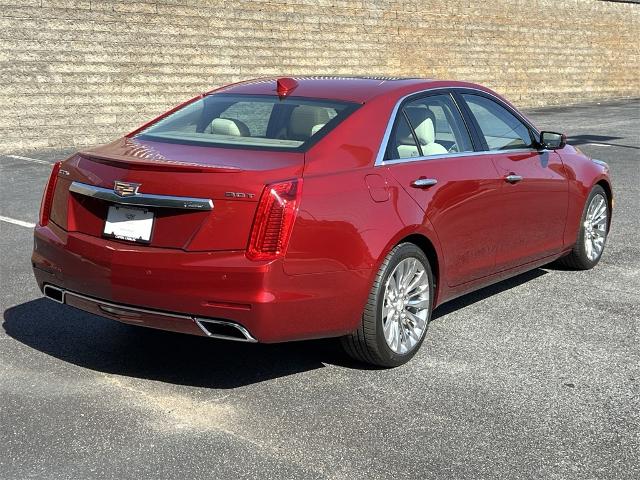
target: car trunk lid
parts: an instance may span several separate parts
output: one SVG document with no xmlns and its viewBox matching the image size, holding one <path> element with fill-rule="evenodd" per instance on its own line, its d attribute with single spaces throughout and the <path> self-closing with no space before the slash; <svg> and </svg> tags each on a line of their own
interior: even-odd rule
<svg viewBox="0 0 640 480">
<path fill-rule="evenodd" d="M 80 153 L 63 162 L 52 204 L 51 220 L 66 230 L 99 237 L 105 236 L 105 224 L 111 207 L 118 207 L 119 212 L 134 213 L 144 209 L 153 215 L 150 237 L 147 243 L 152 247 L 175 248 L 190 251 L 241 250 L 247 246 L 257 204 L 265 184 L 301 176 L 305 157 L 302 153 L 194 146 L 140 140 L 124 138 L 103 147 Z M 139 199 L 145 196 L 163 199 L 184 199 L 184 202 L 159 206 Z M 124 188 L 116 195 L 116 182 L 122 182 Z M 210 209 L 202 206 L 208 200 L 212 201 Z M 197 208 L 193 200 L 203 201 Z M 137 189 L 138 196 L 128 189 Z"/>
</svg>

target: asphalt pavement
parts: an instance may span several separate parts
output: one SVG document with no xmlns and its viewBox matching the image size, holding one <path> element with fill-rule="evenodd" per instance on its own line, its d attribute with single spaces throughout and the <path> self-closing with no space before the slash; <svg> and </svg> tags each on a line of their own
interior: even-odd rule
<svg viewBox="0 0 640 480">
<path fill-rule="evenodd" d="M 616 201 L 612 229 L 601 263 L 592 271 L 576 272 L 544 267 L 450 302 L 437 310 L 422 349 L 408 365 L 392 370 L 368 369 L 348 359 L 331 340 L 272 345 L 248 345 L 143 329 L 96 317 L 42 298 L 31 273 L 32 228 L 51 163 L 70 152 L 8 152 L 0 158 L 0 305 L 3 315 L 0 331 L 0 479 L 52 478 L 373 479 L 497 478 L 606 479 L 640 478 L 640 339 L 640 241 L 640 100 L 533 110 L 526 113 L 541 128 L 567 132 L 571 143 L 611 165 Z"/>
</svg>

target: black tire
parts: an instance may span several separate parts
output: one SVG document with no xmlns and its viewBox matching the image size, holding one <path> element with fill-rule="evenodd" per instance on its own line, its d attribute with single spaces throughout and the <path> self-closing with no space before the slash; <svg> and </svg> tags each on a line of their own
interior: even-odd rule
<svg viewBox="0 0 640 480">
<path fill-rule="evenodd" d="M 580 227 L 577 240 L 571 252 L 557 261 L 557 264 L 570 269 L 579 270 L 587 270 L 595 267 L 601 259 L 608 234 L 611 215 L 611 207 L 608 196 L 603 188 L 599 185 L 595 185 L 591 191 L 585 203 L 580 223 Z M 605 199 L 607 211 L 607 222 L 603 249 L 597 257 L 593 260 L 588 257 L 585 242 L 585 235 L 587 234 L 585 226 L 585 222 L 589 206 L 593 198 L 598 195 L 602 196 Z"/>
<path fill-rule="evenodd" d="M 393 248 L 382 263 L 371 288 L 359 328 L 351 334 L 341 338 L 341 343 L 346 353 L 356 360 L 366 363 L 387 368 L 399 366 L 409 361 L 419 349 L 425 337 L 433 306 L 434 286 L 432 270 L 429 262 L 423 251 L 413 243 L 402 243 Z M 429 305 L 425 328 L 420 339 L 411 350 L 403 354 L 396 353 L 388 346 L 384 336 L 382 320 L 382 310 L 386 283 L 389 276 L 400 262 L 407 258 L 415 258 L 423 265 L 428 276 L 429 288 Z"/>
</svg>

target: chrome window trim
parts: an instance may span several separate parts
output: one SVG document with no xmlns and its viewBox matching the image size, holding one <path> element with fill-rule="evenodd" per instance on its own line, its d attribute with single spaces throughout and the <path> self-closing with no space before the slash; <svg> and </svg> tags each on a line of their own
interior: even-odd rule
<svg viewBox="0 0 640 480">
<path fill-rule="evenodd" d="M 396 103 L 391 113 L 374 163 L 374 167 L 400 163 L 436 159 L 459 157 L 488 154 L 518 153 L 535 151 L 536 152 L 544 152 L 548 150 L 538 150 L 531 148 L 507 150 L 487 150 L 468 152 L 456 152 L 403 159 L 384 160 L 385 154 L 393 127 L 400 107 L 404 101 L 411 97 L 442 90 L 447 90 L 453 93 L 478 92 L 494 98 L 500 106 L 504 107 L 538 135 L 540 135 L 540 131 L 525 118 L 516 111 L 505 104 L 503 100 L 491 93 L 480 89 L 469 87 L 461 87 L 451 86 L 449 87 L 440 87 L 421 90 L 406 95 L 400 98 Z M 459 106 L 453 94 L 452 99 L 459 110 Z"/>
<path fill-rule="evenodd" d="M 86 184 L 75 181 L 70 186 L 69 190 L 74 193 L 118 204 L 145 207 L 171 208 L 176 209 L 211 211 L 214 206 L 212 199 L 161 195 L 139 193 L 131 196 L 123 197 L 115 193 L 113 190 Z"/>
<path fill-rule="evenodd" d="M 463 157 L 485 155 L 529 153 L 543 153 L 549 150 L 539 150 L 528 148 L 522 148 L 524 149 L 500 150 L 474 151 L 470 152 L 455 152 L 443 154 L 437 154 L 433 155 L 400 159 L 387 160 L 375 166 L 393 165 L 401 163 L 406 163 L 418 161 L 422 161 L 440 159 L 446 158 Z"/>
</svg>

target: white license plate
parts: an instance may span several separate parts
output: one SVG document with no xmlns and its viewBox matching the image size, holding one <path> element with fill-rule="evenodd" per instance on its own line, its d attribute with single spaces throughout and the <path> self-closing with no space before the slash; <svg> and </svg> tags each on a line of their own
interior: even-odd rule
<svg viewBox="0 0 640 480">
<path fill-rule="evenodd" d="M 104 230 L 104 235 L 114 237 L 118 239 L 137 242 L 149 242 L 150 240 L 154 218 L 153 212 L 146 209 L 125 207 L 121 206 L 110 206 L 109 208 Z"/>
</svg>

